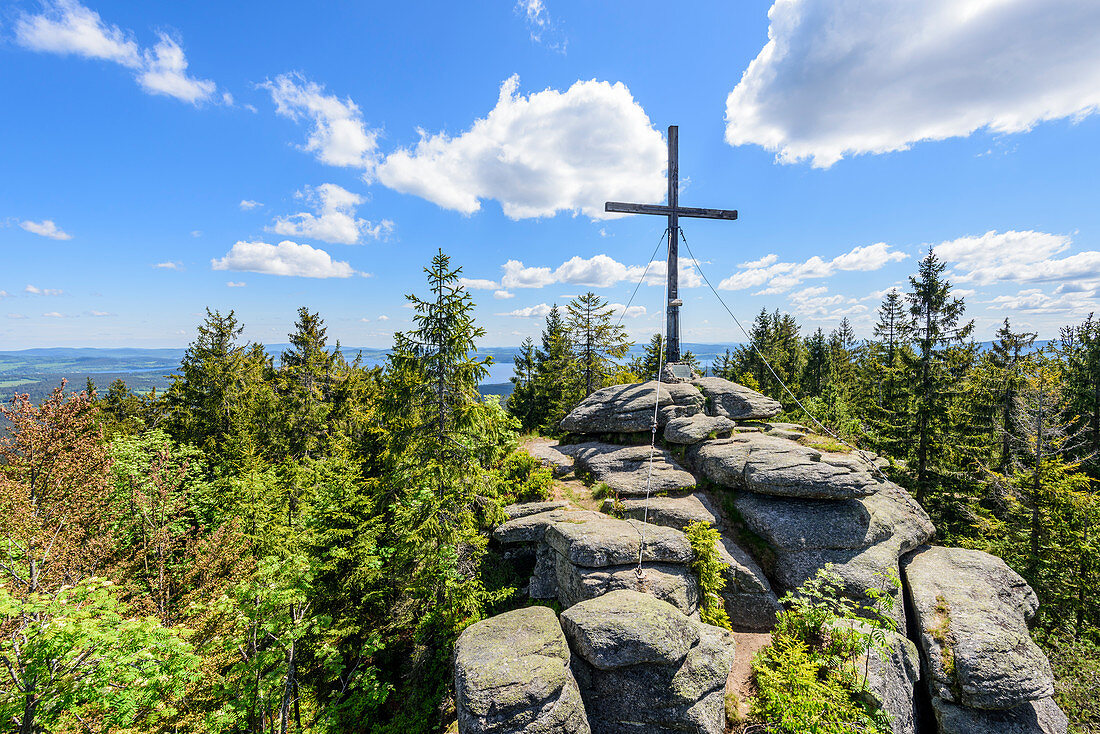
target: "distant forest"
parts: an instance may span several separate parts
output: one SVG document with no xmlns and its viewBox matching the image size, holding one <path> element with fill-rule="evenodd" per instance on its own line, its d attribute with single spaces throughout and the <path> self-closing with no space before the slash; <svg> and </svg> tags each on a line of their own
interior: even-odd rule
<svg viewBox="0 0 1100 734">
<path fill-rule="evenodd" d="M 517 449 L 523 434 L 557 435 L 559 419 L 582 398 L 605 386 L 654 378 L 664 354 L 660 336 L 633 348 L 607 301 L 590 292 L 549 313 L 539 340 L 529 339 L 514 353 L 508 400 L 478 393 L 490 370 L 470 293 L 459 282 L 461 270 L 441 251 L 426 268 L 424 289 L 409 296 L 414 321 L 377 365 L 335 349 L 320 315 L 302 307 L 288 344 L 277 352 L 242 340 L 243 326 L 233 312 L 208 311 L 164 389 L 144 394 L 121 379 L 55 386 L 45 398 L 16 397 L 2 409 L 8 423 L 0 447 L 0 720 L 8 731 L 31 732 L 367 732 L 387 734 L 442 732 L 454 723 L 451 651 L 459 632 L 480 619 L 524 605 L 526 577 L 488 543 L 486 530 L 503 521 L 505 505 L 548 498 L 553 479 L 532 457 Z M 1007 320 L 988 349 L 973 341 L 973 326 L 931 252 L 904 288 L 885 295 L 872 339 L 856 340 L 849 323 L 805 334 L 791 314 L 761 311 L 745 342 L 698 366 L 762 391 L 786 405 L 781 420 L 805 423 L 889 458 L 889 474 L 919 499 L 938 527 L 938 543 L 985 549 L 1004 558 L 1036 590 L 1042 605 L 1033 630 L 1057 672 L 1057 700 L 1080 732 L 1100 727 L 1100 470 L 1100 322 L 1085 313 L 1043 348 Z"/>
</svg>

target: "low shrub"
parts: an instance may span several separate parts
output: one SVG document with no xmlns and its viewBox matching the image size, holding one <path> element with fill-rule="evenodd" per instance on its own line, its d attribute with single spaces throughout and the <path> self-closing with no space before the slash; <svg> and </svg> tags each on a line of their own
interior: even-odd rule
<svg viewBox="0 0 1100 734">
<path fill-rule="evenodd" d="M 541 465 L 538 459 L 523 450 L 516 450 L 504 458 L 500 465 L 494 472 L 500 494 L 505 501 L 529 502 L 547 500 L 550 496 L 553 483 L 553 476 L 551 470 Z"/>
<path fill-rule="evenodd" d="M 699 583 L 700 606 L 699 604 L 700 617 L 703 622 L 726 629 L 731 629 L 731 624 L 723 603 L 721 593 L 727 581 L 721 575 L 722 564 L 719 560 L 716 545 L 720 537 L 719 532 L 706 522 L 699 521 L 689 524 L 685 529 L 685 534 L 694 552 L 692 566 Z"/>
</svg>

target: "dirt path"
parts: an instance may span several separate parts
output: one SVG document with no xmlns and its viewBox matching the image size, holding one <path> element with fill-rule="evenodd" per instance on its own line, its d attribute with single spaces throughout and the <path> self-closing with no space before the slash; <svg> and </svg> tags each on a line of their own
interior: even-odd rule
<svg viewBox="0 0 1100 734">
<path fill-rule="evenodd" d="M 749 712 L 749 699 L 753 692 L 751 661 L 758 651 L 771 642 L 771 634 L 766 632 L 741 632 L 735 631 L 733 634 L 736 640 L 736 653 L 734 665 L 727 679 L 726 691 L 733 694 L 737 697 L 738 711 L 742 718 L 746 717 Z"/>
</svg>

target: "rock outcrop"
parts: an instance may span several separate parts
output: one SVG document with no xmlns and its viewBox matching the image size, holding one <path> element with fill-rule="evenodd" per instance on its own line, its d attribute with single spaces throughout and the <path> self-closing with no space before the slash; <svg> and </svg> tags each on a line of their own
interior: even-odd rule
<svg viewBox="0 0 1100 734">
<path fill-rule="evenodd" d="M 655 400 L 658 394 L 658 382 L 652 381 L 646 383 L 611 386 L 595 391 L 574 408 L 561 422 L 561 428 L 566 431 L 582 434 L 604 434 L 650 432 L 654 416 Z M 699 390 L 689 384 L 661 384 L 659 393 L 658 424 L 663 427 L 672 418 L 701 414 L 705 400 Z"/>
<path fill-rule="evenodd" d="M 704 377 L 693 381 L 705 397 L 706 414 L 714 416 L 722 416 L 735 420 L 752 420 L 767 419 L 779 414 L 783 408 L 779 402 L 747 387 L 718 377 Z"/>
<path fill-rule="evenodd" d="M 455 693 L 459 730 L 465 734 L 503 734 L 522 731 L 532 734 L 589 734 L 591 730 L 577 683 L 571 671 L 569 646 L 552 609 L 537 606 L 519 609 L 478 622 L 465 630 L 457 641 L 455 656 Z"/>
<path fill-rule="evenodd" d="M 629 591 L 617 591 L 576 605 L 562 613 L 561 622 L 574 654 L 574 666 L 594 734 L 617 734 L 621 732 L 696 732 L 700 734 L 720 734 L 725 731 L 724 690 L 736 651 L 733 637 L 726 631 L 694 621 L 672 606 L 647 595 Z"/>
<path fill-rule="evenodd" d="M 597 732 L 723 732 L 723 691 L 736 649 L 728 633 L 698 622 L 699 588 L 691 564 L 695 555 L 683 531 L 692 522 L 706 522 L 720 531 L 715 549 L 725 584 L 721 598 L 735 629 L 769 630 L 780 607 L 775 591 L 793 591 L 829 564 L 850 598 L 870 605 L 869 588 L 891 593 L 897 632 L 886 632 L 886 649 L 864 659 L 869 697 L 890 715 L 893 734 L 932 734 L 917 723 L 934 715 L 939 734 L 1066 734 L 1068 722 L 1053 700 L 1053 677 L 1045 657 L 1029 637 L 1026 622 L 1038 607 L 1034 593 L 1002 560 L 976 551 L 927 546 L 936 532 L 925 512 L 906 491 L 883 476 L 881 458 L 837 446 L 796 423 L 764 422 L 782 410 L 778 402 L 723 379 L 681 375 L 679 383 L 659 385 L 658 430 L 651 472 L 649 440 L 658 383 L 607 388 L 585 399 L 561 424 L 582 442 L 561 446 L 545 440 L 534 454 L 560 475 L 572 471 L 604 483 L 614 491 L 599 513 L 552 502 L 513 506 L 492 537 L 506 555 L 534 565 L 528 595 L 561 603 L 561 623 L 572 654 L 562 654 L 561 633 L 542 611 L 480 622 L 462 635 L 456 667 L 461 732 L 593 731 Z M 530 627 L 529 640 L 507 638 L 509 628 Z M 476 663 L 499 668 L 480 677 L 468 671 Z M 626 434 L 646 445 L 624 446 L 599 440 L 621 441 Z M 563 660 L 568 661 L 573 676 L 563 676 Z M 891 583 L 901 577 L 905 591 Z"/>
<path fill-rule="evenodd" d="M 1007 731 L 992 726 L 1028 726 L 1030 722 L 1044 720 L 1043 728 L 1020 731 L 1057 731 L 1059 718 L 1046 702 L 1054 693 L 1054 679 L 1046 657 L 1030 637 L 1025 621 L 1038 609 L 1038 601 L 1027 583 L 1000 559 L 977 550 L 923 546 L 903 563 L 907 594 L 917 621 L 930 694 L 943 731 Z"/>
</svg>

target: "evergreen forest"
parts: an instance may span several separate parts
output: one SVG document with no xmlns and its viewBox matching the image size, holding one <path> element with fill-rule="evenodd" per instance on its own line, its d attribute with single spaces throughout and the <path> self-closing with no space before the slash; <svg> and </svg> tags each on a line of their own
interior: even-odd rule
<svg viewBox="0 0 1100 734">
<path fill-rule="evenodd" d="M 244 326 L 233 312 L 207 311 L 166 391 L 136 394 L 121 383 L 59 386 L 40 403 L 18 394 L 4 409 L 0 453 L 0 728 L 17 732 L 427 733 L 454 730 L 452 655 L 456 636 L 477 620 L 526 604 L 525 578 L 488 543 L 488 530 L 502 521 L 507 504 L 551 497 L 554 479 L 520 446 L 531 435 L 556 436 L 558 422 L 577 402 L 603 386 L 653 379 L 663 358 L 662 338 L 655 334 L 642 357 L 626 360 L 630 340 L 609 303 L 593 292 L 549 311 L 539 340 L 527 339 L 515 359 L 514 390 L 506 402 L 477 392 L 489 361 L 476 348 L 483 335 L 458 265 L 440 251 L 424 270 L 423 288 L 407 296 L 414 326 L 394 335 L 392 352 L 382 367 L 367 367 L 328 337 L 323 316 L 303 307 L 280 355 L 242 339 Z M 787 419 L 889 459 L 888 473 L 927 509 L 938 531 L 937 543 L 980 549 L 1000 556 L 1033 587 L 1042 603 L 1033 627 L 1058 676 L 1057 700 L 1079 732 L 1100 731 L 1100 510 L 1100 320 L 1083 313 L 1046 343 L 1004 321 L 990 347 L 977 343 L 964 300 L 955 294 L 935 253 L 928 252 L 904 287 L 884 295 L 871 339 L 858 340 L 846 318 L 829 331 L 804 332 L 793 315 L 762 310 L 742 345 L 727 351 L 707 369 L 781 401 Z"/>
</svg>

